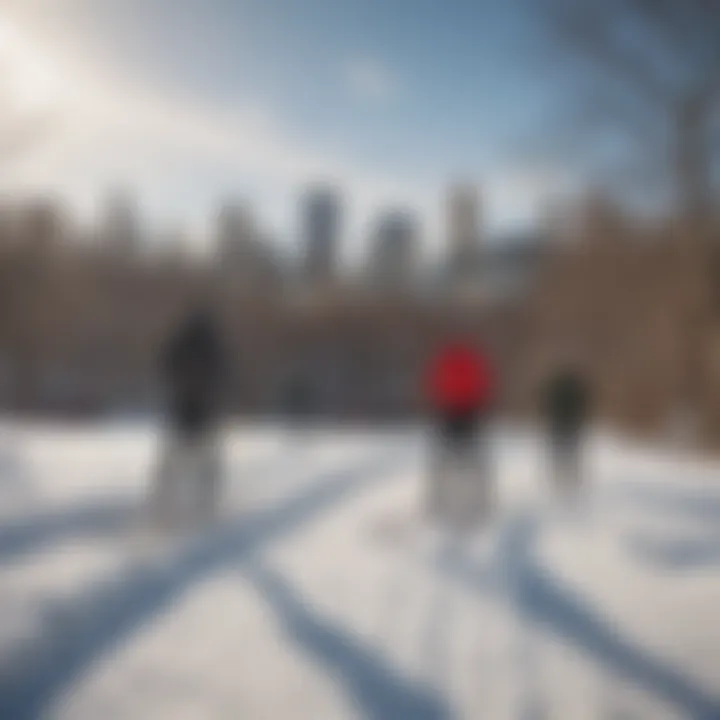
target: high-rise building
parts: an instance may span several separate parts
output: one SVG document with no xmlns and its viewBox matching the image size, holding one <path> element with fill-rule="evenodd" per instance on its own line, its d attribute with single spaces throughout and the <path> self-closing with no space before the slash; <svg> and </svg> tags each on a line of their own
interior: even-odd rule
<svg viewBox="0 0 720 720">
<path fill-rule="evenodd" d="M 310 283 L 322 283 L 331 280 L 335 273 L 338 258 L 341 218 L 341 201 L 337 191 L 329 187 L 319 187 L 308 191 L 301 201 L 302 225 L 302 234 L 305 253 L 304 260 L 304 276 Z"/>
<path fill-rule="evenodd" d="M 393 209 L 384 211 L 378 218 L 372 243 L 369 272 L 372 284 L 381 287 L 404 287 L 413 279 L 416 269 L 418 234 L 417 222 L 411 213 L 403 210 Z"/>
<path fill-rule="evenodd" d="M 475 186 L 463 183 L 452 186 L 447 194 L 446 212 L 448 252 L 453 259 L 464 260 L 475 256 L 480 249 L 480 204 L 478 192 Z"/>
</svg>

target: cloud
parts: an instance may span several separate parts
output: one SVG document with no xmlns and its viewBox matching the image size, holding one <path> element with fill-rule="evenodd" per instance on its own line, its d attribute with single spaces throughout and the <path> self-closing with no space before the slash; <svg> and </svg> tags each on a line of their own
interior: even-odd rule
<svg viewBox="0 0 720 720">
<path fill-rule="evenodd" d="M 146 185 L 161 184 L 178 168 L 191 175 L 196 167 L 210 168 L 210 174 L 226 177 L 236 175 L 257 187 L 272 188 L 270 193 L 290 204 L 303 183 L 322 181 L 338 185 L 353 205 L 348 208 L 351 229 L 356 234 L 363 233 L 363 219 L 381 205 L 398 202 L 420 203 L 425 194 L 424 189 L 411 179 L 387 175 L 381 168 L 368 167 L 354 157 L 329 150 L 294 136 L 268 109 L 256 105 L 239 107 L 230 111 L 203 107 L 183 99 L 122 94 L 105 98 L 77 116 L 84 117 L 76 139 L 85 148 L 92 143 L 102 145 L 103 162 L 121 168 L 129 163 L 128 172 L 147 179 Z"/>
<path fill-rule="evenodd" d="M 374 104 L 387 102 L 397 94 L 399 87 L 397 79 L 390 70 L 379 61 L 368 58 L 354 60 L 349 63 L 345 70 L 345 79 L 351 95 L 358 101 Z"/>
<path fill-rule="evenodd" d="M 268 107 L 252 100 L 232 107 L 220 107 L 159 88 L 142 85 L 73 53 L 59 52 L 50 41 L 19 32 L 12 33 L 16 71 L 38 79 L 33 102 L 51 100 L 50 128 L 42 126 L 43 142 L 3 166 L 2 187 L 38 189 L 61 193 L 88 214 L 107 188 L 120 184 L 134 189 L 149 213 L 158 212 L 164 221 L 191 222 L 195 228 L 210 221 L 217 202 L 236 191 L 246 194 L 262 213 L 260 221 L 285 238 L 297 238 L 295 203 L 304 183 L 320 181 L 338 184 L 346 199 L 350 254 L 361 252 L 372 215 L 381 207 L 394 204 L 416 208 L 430 246 L 442 244 L 441 214 L 443 170 L 434 178 L 387 172 L 380 166 L 370 166 L 354 153 L 325 147 L 321 139 L 299 136 Z M 539 200 L 556 181 L 549 169 L 523 167 L 515 169 L 498 168 L 485 175 L 484 191 L 490 222 L 494 225 L 532 215 Z M 369 103 L 387 100 L 398 90 L 397 82 L 381 64 L 364 59 L 347 66 L 347 79 L 357 98 Z"/>
<path fill-rule="evenodd" d="M 218 107 L 153 87 L 145 87 L 81 57 L 53 51 L 52 44 L 24 34 L 19 27 L 6 25 L 6 35 L 12 30 L 16 72 L 52 70 L 53 83 L 52 108 L 55 125 L 51 140 L 39 145 L 4 170 L 3 185 L 61 191 L 75 200 L 82 194 L 85 208 L 93 203 L 87 196 L 101 194 L 106 186 L 120 184 L 135 187 L 152 207 L 153 197 L 169 197 L 178 186 L 196 207 L 180 202 L 177 209 L 180 220 L 188 213 L 198 214 L 197 203 L 211 196 L 224 195 L 236 177 L 238 186 L 262 188 L 259 205 L 275 208 L 278 216 L 291 217 L 290 211 L 279 212 L 280 203 L 292 204 L 302 183 L 319 180 L 338 184 L 352 201 L 350 228 L 357 235 L 362 232 L 362 218 L 384 203 L 419 201 L 425 192 L 413 179 L 388 176 L 381 168 L 369 167 L 351 154 L 328 149 L 316 140 L 297 136 L 268 108 L 254 101 L 231 107 Z M 361 92 L 377 98 L 390 92 L 391 84 L 387 76 L 372 66 L 360 66 L 355 78 Z M 190 191 L 195 184 L 198 188 L 197 202 Z"/>
</svg>

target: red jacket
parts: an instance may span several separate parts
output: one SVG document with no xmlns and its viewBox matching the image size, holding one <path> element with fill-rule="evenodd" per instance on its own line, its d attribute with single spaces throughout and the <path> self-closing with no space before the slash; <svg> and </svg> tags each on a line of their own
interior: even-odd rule
<svg viewBox="0 0 720 720">
<path fill-rule="evenodd" d="M 434 410 L 445 413 L 481 412 L 486 410 L 491 401 L 494 382 L 489 362 L 483 354 L 474 350 L 471 345 L 461 342 L 454 342 L 443 347 L 431 362 L 426 380 L 426 393 Z"/>
</svg>

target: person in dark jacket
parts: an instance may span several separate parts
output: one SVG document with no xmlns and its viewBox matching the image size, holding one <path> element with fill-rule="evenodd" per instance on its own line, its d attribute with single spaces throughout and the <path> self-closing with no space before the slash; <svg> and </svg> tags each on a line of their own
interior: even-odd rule
<svg viewBox="0 0 720 720">
<path fill-rule="evenodd" d="M 169 436 L 161 464 L 156 492 L 156 510 L 161 517 L 170 516 L 174 521 L 180 516 L 193 520 L 208 521 L 216 511 L 219 480 L 218 428 L 220 417 L 224 370 L 224 355 L 219 331 L 210 312 L 202 307 L 190 313 L 170 336 L 161 350 L 159 369 L 166 393 Z"/>
<path fill-rule="evenodd" d="M 547 385 L 544 400 L 544 412 L 547 425 L 554 475 L 557 481 L 567 486 L 577 486 L 581 480 L 581 466 L 582 444 L 590 411 L 590 398 L 586 381 L 579 372 L 571 368 L 565 368 L 555 374 Z"/>
<path fill-rule="evenodd" d="M 169 397 L 169 416 L 172 427 L 179 433 L 188 437 L 204 433 L 218 420 L 223 370 L 223 362 L 219 332 L 210 313 L 203 309 L 194 312 L 182 322 L 180 326 L 172 335 L 163 349 L 161 360 L 161 370 Z"/>
</svg>

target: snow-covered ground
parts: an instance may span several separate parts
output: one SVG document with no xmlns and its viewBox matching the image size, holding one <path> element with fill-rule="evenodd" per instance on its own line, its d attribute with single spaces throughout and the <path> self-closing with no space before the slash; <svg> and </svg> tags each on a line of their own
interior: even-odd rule
<svg viewBox="0 0 720 720">
<path fill-rule="evenodd" d="M 17 720 L 40 717 L 89 720 L 320 719 L 551 718 L 720 718 L 720 468 L 709 463 L 642 450 L 605 436 L 594 437 L 589 449 L 587 494 L 576 506 L 565 506 L 553 497 L 539 439 L 532 432 L 498 428 L 491 444 L 498 508 L 481 533 L 464 541 L 427 527 L 420 514 L 426 453 L 421 431 L 311 430 L 299 436 L 272 426 L 235 428 L 227 441 L 225 514 L 218 526 L 202 534 L 146 544 L 141 511 L 159 440 L 149 427 L 122 425 L 88 428 L 24 425 L 0 428 L 0 719 Z"/>
</svg>

